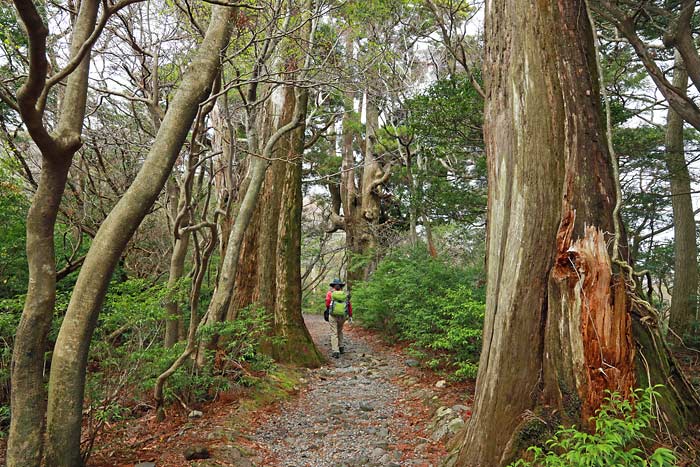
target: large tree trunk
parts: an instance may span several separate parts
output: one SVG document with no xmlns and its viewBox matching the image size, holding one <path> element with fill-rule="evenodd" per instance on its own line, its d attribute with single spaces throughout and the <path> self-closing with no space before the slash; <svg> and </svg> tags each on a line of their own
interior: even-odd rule
<svg viewBox="0 0 700 467">
<path fill-rule="evenodd" d="M 685 159 L 683 129 L 683 119 L 670 107 L 667 119 L 666 142 L 666 165 L 670 176 L 674 229 L 674 280 L 670 314 L 670 328 L 681 337 L 685 336 L 692 330 L 691 325 L 696 318 L 697 308 L 698 274 L 696 235 L 695 222 L 691 196 L 691 182 L 688 167 Z M 673 84 L 676 88 L 685 92 L 688 80 L 688 75 L 679 53 L 676 51 Z"/>
<path fill-rule="evenodd" d="M 647 384 L 642 358 L 649 362 L 653 382 L 675 387 L 664 392 L 661 405 L 679 431 L 700 415 L 697 398 L 677 370 L 660 337 L 653 316 L 633 299 L 632 286 L 626 282 L 625 262 L 611 259 L 611 234 L 619 229 L 613 214 L 617 198 L 612 163 L 603 130 L 592 34 L 584 2 L 526 2 L 515 0 L 495 0 L 486 4 L 486 61 L 487 89 L 485 130 L 489 179 L 487 266 L 487 300 L 483 343 L 474 405 L 475 411 L 461 443 L 457 461 L 458 466 L 503 466 L 534 441 L 533 434 L 559 423 L 587 426 L 587 419 L 601 405 L 605 388 L 626 393 L 636 381 Z M 634 335 L 642 347 L 636 352 Z"/>
<path fill-rule="evenodd" d="M 42 154 L 42 166 L 40 178 L 27 218 L 27 243 L 26 248 L 29 271 L 29 282 L 22 316 L 15 336 L 11 372 L 11 415 L 6 460 L 8 466 L 29 467 L 39 465 L 43 454 L 46 399 L 44 372 L 44 359 L 48 344 L 47 339 L 54 312 L 56 289 L 56 266 L 54 244 L 54 230 L 59 207 L 73 156 L 81 144 L 80 136 L 85 114 L 91 47 L 73 72 L 69 75 L 60 107 L 56 131 L 49 135 L 43 123 L 43 110 L 38 110 L 41 91 L 45 90 L 48 68 L 45 49 L 48 30 L 33 4 L 17 1 L 16 6 L 29 39 L 30 49 L 30 67 L 28 79 L 17 94 L 21 116 Z M 99 5 L 97 1 L 82 1 L 74 26 L 71 43 L 70 58 L 77 57 L 81 48 L 95 29 Z"/>
<path fill-rule="evenodd" d="M 377 141 L 377 132 L 379 124 L 379 111 L 373 97 L 367 92 L 366 99 L 366 129 L 364 159 L 361 189 L 361 231 L 359 241 L 361 251 L 363 255 L 363 260 L 367 262 L 364 268 L 363 275 L 365 281 L 368 277 L 369 273 L 373 268 L 373 261 L 369 257 L 374 255 L 378 244 L 376 228 L 379 223 L 380 212 L 381 208 L 377 182 L 383 177 L 382 168 L 376 156 L 375 149 Z"/>
<path fill-rule="evenodd" d="M 50 377 L 47 422 L 47 444 L 46 464 L 55 467 L 73 467 L 81 465 L 80 439 L 86 363 L 91 339 L 111 275 L 127 243 L 163 188 L 183 145 L 201 102 L 207 98 L 220 65 L 220 54 L 228 43 L 231 32 L 231 8 L 214 5 L 206 34 L 171 103 L 148 155 L 135 180 L 100 227 L 94 239 L 78 278 L 55 346 Z"/>
<path fill-rule="evenodd" d="M 277 361 L 311 367 L 317 367 L 324 361 L 315 346 L 302 317 L 301 243 L 301 232 L 303 200 L 302 191 L 302 160 L 304 148 L 304 135 L 305 129 L 303 125 L 291 132 L 279 149 L 287 153 L 281 186 L 275 188 L 281 192 L 282 203 L 280 207 L 275 258 L 270 258 L 276 262 L 276 301 L 274 309 L 273 332 L 273 356 Z M 296 104 L 301 107 L 300 113 L 306 115 L 308 96 L 308 90 L 302 90 Z M 293 88 L 287 88 L 287 94 L 294 94 Z"/>
<path fill-rule="evenodd" d="M 361 217 L 361 197 L 357 185 L 353 142 L 355 137 L 354 122 L 354 106 L 355 92 L 349 88 L 344 94 L 344 111 L 342 119 L 342 141 L 341 152 L 342 156 L 341 187 L 341 196 L 343 212 L 346 252 L 348 256 L 347 265 L 347 285 L 350 290 L 354 282 L 363 280 L 363 270 L 355 265 L 356 257 L 361 254 L 360 239 Z M 348 30 L 346 34 L 345 52 L 349 64 L 353 59 L 353 52 L 354 44 L 352 31 Z"/>
</svg>

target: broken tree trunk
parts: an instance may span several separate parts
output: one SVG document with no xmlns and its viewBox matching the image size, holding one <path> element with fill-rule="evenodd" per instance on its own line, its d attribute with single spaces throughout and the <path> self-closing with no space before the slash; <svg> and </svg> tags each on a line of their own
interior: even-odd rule
<svg viewBox="0 0 700 467">
<path fill-rule="evenodd" d="M 584 2 L 523 2 L 516 0 L 495 0 L 486 4 L 486 59 L 487 93 L 484 128 L 488 160 L 487 302 L 481 356 L 472 418 L 460 442 L 456 466 L 504 466 L 559 423 L 587 426 L 589 417 L 600 405 L 606 389 L 627 393 L 631 386 L 661 383 L 667 385 L 658 403 L 670 428 L 680 433 L 700 416 L 700 403 L 664 345 L 653 312 L 636 295 L 631 270 L 624 259 L 625 238 L 617 212 L 617 191 L 613 162 L 604 135 L 592 31 Z"/>
</svg>

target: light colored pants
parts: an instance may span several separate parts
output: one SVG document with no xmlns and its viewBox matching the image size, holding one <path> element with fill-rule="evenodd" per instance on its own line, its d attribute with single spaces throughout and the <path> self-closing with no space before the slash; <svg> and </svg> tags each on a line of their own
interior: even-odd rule
<svg viewBox="0 0 700 467">
<path fill-rule="evenodd" d="M 339 348 L 343 346 L 343 331 L 342 333 L 343 326 L 346 320 L 346 316 L 334 316 L 330 315 L 329 320 L 331 343 L 332 352 L 339 352 Z"/>
</svg>

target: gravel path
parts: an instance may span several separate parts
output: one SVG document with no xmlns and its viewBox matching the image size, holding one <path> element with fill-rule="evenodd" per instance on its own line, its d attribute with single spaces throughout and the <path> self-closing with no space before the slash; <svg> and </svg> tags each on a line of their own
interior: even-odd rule
<svg viewBox="0 0 700 467">
<path fill-rule="evenodd" d="M 408 368 L 406 358 L 372 344 L 350 325 L 346 332 L 345 353 L 338 360 L 330 358 L 327 366 L 310 372 L 304 382 L 309 385 L 300 397 L 281 403 L 278 411 L 254 431 L 251 439 L 268 451 L 261 465 L 284 467 L 420 466 L 427 467 L 436 466 L 435 458 L 445 453 L 442 444 L 430 439 L 428 426 L 432 410 L 419 414 L 414 413 L 433 395 L 423 387 L 419 387 L 415 379 L 405 376 Z M 319 315 L 306 316 L 307 325 L 317 345 L 327 357 L 330 353 L 328 325 Z M 420 417 L 418 421 L 411 417 L 411 412 Z"/>
</svg>

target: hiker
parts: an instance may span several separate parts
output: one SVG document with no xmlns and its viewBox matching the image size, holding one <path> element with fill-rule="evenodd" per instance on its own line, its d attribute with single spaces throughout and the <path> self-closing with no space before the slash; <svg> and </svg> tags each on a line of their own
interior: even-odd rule
<svg viewBox="0 0 700 467">
<path fill-rule="evenodd" d="M 324 313 L 324 319 L 329 322 L 331 333 L 331 345 L 333 358 L 339 358 L 340 354 L 344 353 L 343 336 L 342 329 L 347 317 L 352 319 L 352 307 L 350 301 L 350 295 L 342 290 L 345 285 L 340 279 L 336 278 L 329 284 L 331 288 L 326 295 L 326 309 Z"/>
</svg>

